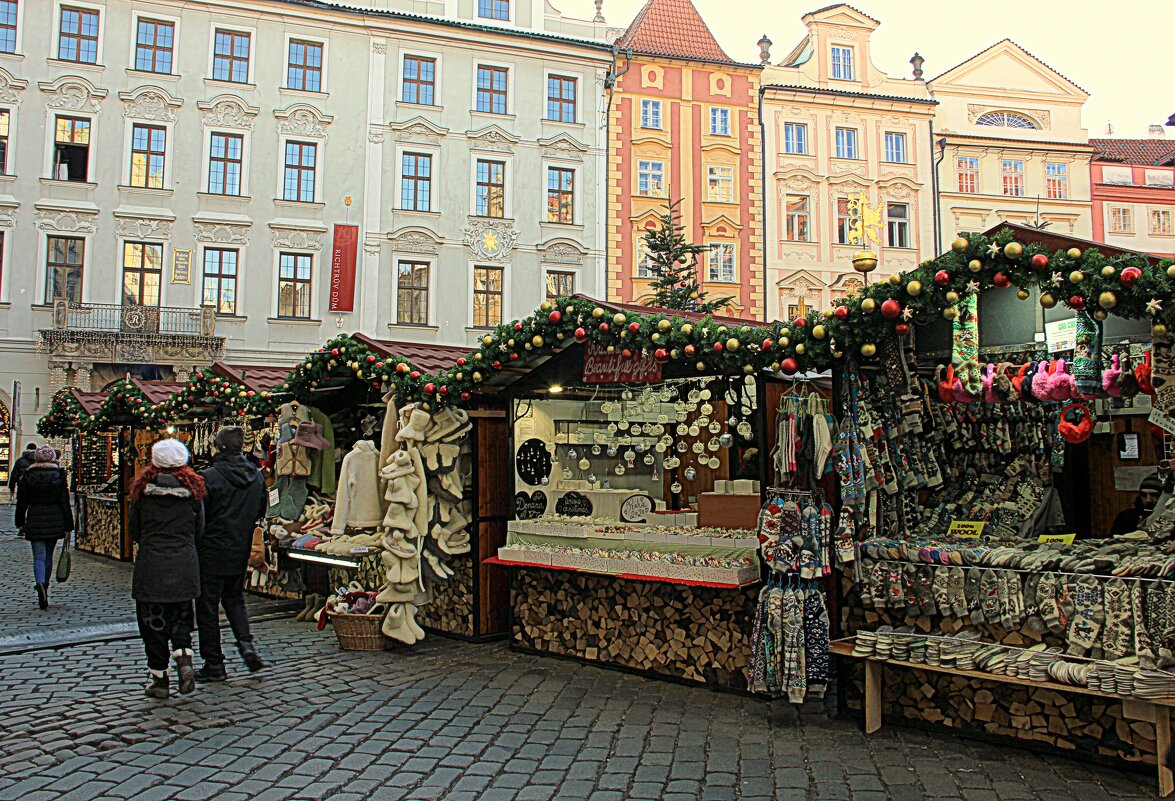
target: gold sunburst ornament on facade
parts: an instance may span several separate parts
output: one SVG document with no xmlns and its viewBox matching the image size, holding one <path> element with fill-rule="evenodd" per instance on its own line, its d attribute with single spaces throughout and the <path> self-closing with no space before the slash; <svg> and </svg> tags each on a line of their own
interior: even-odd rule
<svg viewBox="0 0 1175 801">
<path fill-rule="evenodd" d="M 881 207 L 872 205 L 868 201 L 868 197 L 864 192 L 851 195 L 847 197 L 848 221 L 848 244 L 863 245 L 863 249 L 855 254 L 852 259 L 853 269 L 865 276 L 866 283 L 869 273 L 876 269 L 878 262 L 877 254 L 868 249 L 870 242 L 880 246 L 882 221 Z"/>
</svg>

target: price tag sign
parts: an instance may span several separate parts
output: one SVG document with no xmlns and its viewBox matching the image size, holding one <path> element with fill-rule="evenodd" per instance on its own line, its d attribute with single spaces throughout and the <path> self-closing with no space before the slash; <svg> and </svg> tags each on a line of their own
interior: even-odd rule
<svg viewBox="0 0 1175 801">
<path fill-rule="evenodd" d="M 952 521 L 948 530 L 949 535 L 960 538 L 979 538 L 987 522 L 979 521 Z"/>
<path fill-rule="evenodd" d="M 270 489 L 268 496 L 269 506 L 271 507 L 275 506 L 279 503 L 280 499 L 280 495 L 278 489 Z"/>
<path fill-rule="evenodd" d="M 1043 543 L 1057 543 L 1067 545 L 1073 544 L 1075 537 L 1075 533 L 1070 533 L 1066 534 L 1043 534 L 1038 536 L 1038 542 Z"/>
</svg>

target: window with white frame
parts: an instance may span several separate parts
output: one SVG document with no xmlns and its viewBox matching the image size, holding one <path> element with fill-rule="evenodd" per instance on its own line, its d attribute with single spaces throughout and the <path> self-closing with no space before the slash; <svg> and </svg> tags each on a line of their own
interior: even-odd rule
<svg viewBox="0 0 1175 801">
<path fill-rule="evenodd" d="M 477 159 L 475 167 L 475 215 L 479 216 L 505 218 L 505 179 L 506 163 L 501 161 Z"/>
<path fill-rule="evenodd" d="M 204 252 L 203 267 L 202 304 L 213 306 L 218 314 L 235 315 L 237 311 L 237 294 L 239 250 L 228 248 L 206 248 Z"/>
<path fill-rule="evenodd" d="M 795 241 L 805 242 L 810 241 L 810 198 L 806 196 L 788 196 L 786 200 L 786 240 Z"/>
<path fill-rule="evenodd" d="M 312 281 L 312 256 L 308 254 L 279 252 L 278 305 L 277 317 L 292 319 L 309 319 Z"/>
<path fill-rule="evenodd" d="M 400 260 L 397 267 L 397 324 L 406 325 L 428 325 L 429 299 L 430 265 L 427 261 Z"/>
<path fill-rule="evenodd" d="M 1153 208 L 1149 210 L 1149 230 L 1151 235 L 1164 236 L 1171 236 L 1174 232 L 1172 226 L 1172 209 L 1168 208 Z"/>
<path fill-rule="evenodd" d="M 661 100 L 641 99 L 641 127 L 649 129 L 662 129 L 662 104 Z"/>
<path fill-rule="evenodd" d="M 656 274 L 653 268 L 654 263 L 650 252 L 643 236 L 638 235 L 637 242 L 637 251 L 636 278 L 655 278 Z"/>
<path fill-rule="evenodd" d="M 957 179 L 957 185 L 959 193 L 977 193 L 979 189 L 979 157 L 961 156 L 956 159 Z"/>
<path fill-rule="evenodd" d="M 548 177 L 547 186 L 547 222 L 559 224 L 574 224 L 574 181 L 575 173 L 573 169 L 557 167 L 548 167 L 547 172 Z"/>
<path fill-rule="evenodd" d="M 788 154 L 808 154 L 808 145 L 807 141 L 808 125 L 799 123 L 784 123 L 784 152 Z"/>
<path fill-rule="evenodd" d="M 404 152 L 401 158 L 401 210 L 418 211 L 426 212 L 431 211 L 431 195 L 432 155 L 425 153 Z"/>
<path fill-rule="evenodd" d="M 478 65 L 476 76 L 476 97 L 475 108 L 477 112 L 497 114 L 506 114 L 508 107 L 508 68 Z"/>
<path fill-rule="evenodd" d="M 172 74 L 175 26 L 173 22 L 162 21 L 145 18 L 138 18 L 136 27 L 135 70 L 163 74 Z"/>
<path fill-rule="evenodd" d="M 1004 159 L 1001 164 L 1002 192 L 1005 196 L 1023 196 L 1025 191 L 1024 182 L 1024 162 L 1020 160 L 1010 160 Z"/>
<path fill-rule="evenodd" d="M 90 64 L 97 64 L 100 27 L 100 15 L 98 10 L 61 5 L 60 9 L 58 49 L 57 56 L 58 60 Z"/>
<path fill-rule="evenodd" d="M 477 0 L 478 18 L 487 19 L 502 21 L 508 21 L 510 18 L 510 0 Z"/>
<path fill-rule="evenodd" d="M 734 283 L 736 279 L 735 252 L 735 243 L 714 243 L 709 246 L 707 261 L 707 280 L 711 282 L 728 283 Z"/>
<path fill-rule="evenodd" d="M 402 102 L 423 105 L 434 105 L 436 85 L 436 69 L 437 63 L 435 58 L 412 55 L 408 55 L 404 57 L 401 98 Z"/>
<path fill-rule="evenodd" d="M 240 197 L 242 190 L 244 147 L 244 136 L 241 134 L 213 131 L 210 136 L 208 193 Z"/>
<path fill-rule="evenodd" d="M 885 161 L 893 163 L 907 163 L 906 134 L 898 132 L 886 132 L 884 136 L 885 150 Z"/>
<path fill-rule="evenodd" d="M 1033 120 L 1026 116 L 1015 112 L 998 111 L 983 114 L 976 120 L 975 124 L 981 126 L 1004 127 L 1022 129 L 1035 129 L 1040 128 Z"/>
<path fill-rule="evenodd" d="M 547 106 L 545 120 L 572 123 L 576 122 L 577 79 L 573 77 L 554 75 L 548 75 L 547 80 Z"/>
<path fill-rule="evenodd" d="M 832 78 L 836 80 L 843 80 L 850 81 L 855 80 L 854 66 L 853 59 L 854 54 L 852 47 L 833 45 L 831 49 L 832 73 Z"/>
<path fill-rule="evenodd" d="M 283 181 L 283 200 L 301 202 L 314 202 L 316 186 L 317 143 L 286 141 L 285 146 Z"/>
<path fill-rule="evenodd" d="M 889 247 L 902 248 L 910 248 L 909 235 L 909 205 L 902 203 L 887 203 L 886 208 L 887 232 L 887 243 Z"/>
<path fill-rule="evenodd" d="M 249 65 L 251 49 L 251 34 L 247 32 L 218 29 L 214 31 L 212 76 L 214 80 L 238 83 L 249 83 Z"/>
<path fill-rule="evenodd" d="M 287 88 L 312 92 L 322 92 L 323 57 L 324 45 L 318 42 L 290 39 L 288 48 L 287 71 Z"/>
<path fill-rule="evenodd" d="M 857 130 L 852 128 L 845 128 L 837 127 L 835 130 L 835 154 L 837 158 L 848 159 L 858 159 L 857 138 Z"/>
<path fill-rule="evenodd" d="M 84 266 L 85 244 L 84 238 L 76 237 L 48 236 L 47 241 L 46 278 L 46 303 L 52 303 L 57 300 L 65 300 L 75 303 L 81 303 Z"/>
<path fill-rule="evenodd" d="M 158 189 L 164 187 L 167 130 L 161 126 L 134 124 L 132 128 L 129 185 L 134 187 Z"/>
<path fill-rule="evenodd" d="M 652 160 L 638 160 L 638 173 L 637 192 L 639 196 L 654 197 L 665 197 L 665 173 L 664 162 Z"/>
<path fill-rule="evenodd" d="M 11 54 L 16 52 L 18 13 L 18 0 L 0 0 L 0 52 Z"/>
<path fill-rule="evenodd" d="M 1067 169 L 1068 165 L 1064 163 L 1046 162 L 1045 171 L 1046 196 L 1050 199 L 1066 199 L 1069 195 L 1069 182 Z"/>
<path fill-rule="evenodd" d="M 127 241 L 123 243 L 123 304 L 150 306 L 159 306 L 161 301 L 162 271 L 163 265 L 163 245 L 158 243 L 136 242 Z"/>
<path fill-rule="evenodd" d="M 569 298 L 575 294 L 575 273 L 566 271 L 547 271 L 545 276 L 546 288 L 546 299 L 550 301 L 561 298 Z"/>
<path fill-rule="evenodd" d="M 1129 206 L 1109 206 L 1110 228 L 1110 232 L 1115 233 L 1130 234 L 1134 233 L 1134 226 L 1133 207 Z"/>
<path fill-rule="evenodd" d="M 55 121 L 55 136 L 53 170 L 52 178 L 63 181 L 84 182 L 88 181 L 88 171 L 91 124 L 90 119 L 64 116 L 56 116 Z"/>
<path fill-rule="evenodd" d="M 836 200 L 836 212 L 837 244 L 850 244 L 852 236 L 851 225 L 851 218 L 848 198 L 841 197 Z"/>
<path fill-rule="evenodd" d="M 11 117 L 11 113 L 9 109 L 0 109 L 0 175 L 8 175 L 8 169 L 9 139 L 10 133 Z"/>
<path fill-rule="evenodd" d="M 479 265 L 474 267 L 472 323 L 474 327 L 493 327 L 501 324 L 503 315 L 504 279 L 504 268 L 497 266 L 485 266 Z"/>
<path fill-rule="evenodd" d="M 721 107 L 711 107 L 710 112 L 710 133 L 714 135 L 726 136 L 730 136 L 730 109 Z"/>
<path fill-rule="evenodd" d="M 707 169 L 707 201 L 729 203 L 734 202 L 734 168 L 730 166 L 719 166 L 709 165 Z"/>
</svg>

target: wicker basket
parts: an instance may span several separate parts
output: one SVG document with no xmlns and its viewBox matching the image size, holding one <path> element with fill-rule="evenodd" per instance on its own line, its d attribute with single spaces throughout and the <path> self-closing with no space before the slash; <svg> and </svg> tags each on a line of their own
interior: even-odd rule
<svg viewBox="0 0 1175 801">
<path fill-rule="evenodd" d="M 386 639 L 381 630 L 383 615 L 343 614 L 336 613 L 329 616 L 335 631 L 341 649 L 355 651 L 378 651 L 384 649 Z"/>
</svg>

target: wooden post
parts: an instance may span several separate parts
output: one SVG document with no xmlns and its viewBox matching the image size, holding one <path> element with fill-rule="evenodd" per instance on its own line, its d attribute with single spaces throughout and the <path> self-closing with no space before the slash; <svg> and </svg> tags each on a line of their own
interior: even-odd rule
<svg viewBox="0 0 1175 801">
<path fill-rule="evenodd" d="M 1153 705 L 1156 737 L 1156 760 L 1158 768 L 1159 793 L 1161 797 L 1169 797 L 1175 790 L 1175 776 L 1168 764 L 1168 755 L 1171 745 L 1171 733 L 1170 706 Z"/>
<path fill-rule="evenodd" d="M 881 728 L 882 722 L 881 706 L 882 702 L 882 663 L 867 658 L 865 662 L 865 733 L 870 734 L 875 733 Z"/>
</svg>

